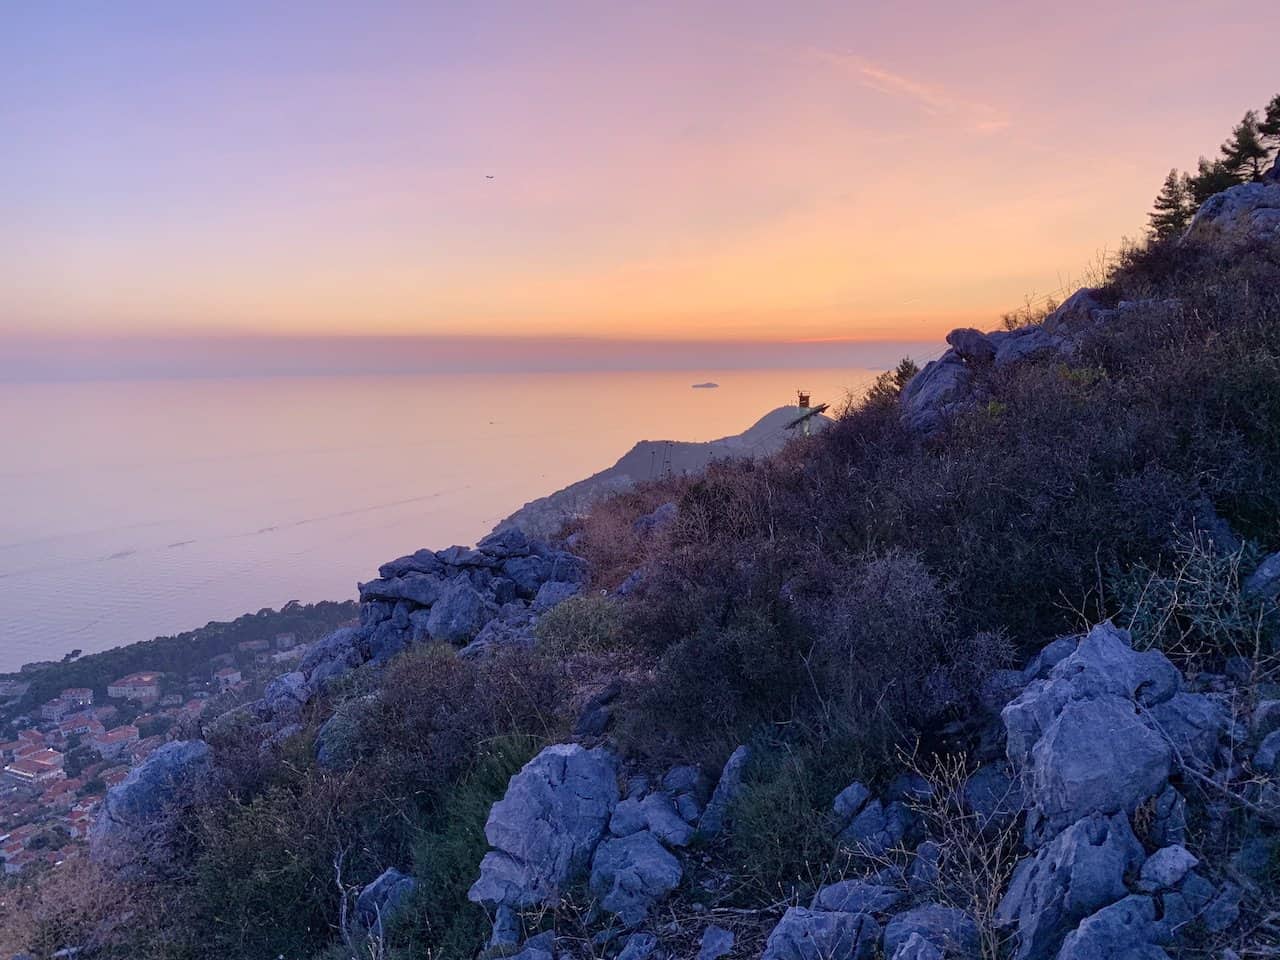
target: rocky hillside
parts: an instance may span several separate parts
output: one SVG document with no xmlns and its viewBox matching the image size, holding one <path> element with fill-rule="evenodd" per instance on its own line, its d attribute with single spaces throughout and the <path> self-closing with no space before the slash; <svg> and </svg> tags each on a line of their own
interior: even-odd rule
<svg viewBox="0 0 1280 960">
<path fill-rule="evenodd" d="M 765 456 L 778 452 L 795 434 L 793 427 L 802 410 L 787 406 L 770 411 L 741 434 L 703 442 L 648 440 L 638 442 L 612 466 L 547 496 L 529 502 L 499 524 L 497 530 L 516 527 L 531 535 L 544 538 L 556 534 L 568 521 L 589 513 L 592 506 L 608 496 L 632 489 L 636 484 L 668 475 L 682 476 L 699 472 L 714 461 Z M 821 413 L 809 420 L 811 432 L 823 429 L 832 422 Z"/>
<path fill-rule="evenodd" d="M 948 352 L 902 385 L 889 376 L 820 436 L 796 439 L 768 458 L 734 459 L 598 502 L 561 541 L 506 527 L 474 546 L 418 551 L 387 563 L 360 590 L 360 624 L 330 633 L 256 702 L 208 722 L 200 739 L 167 744 L 111 792 L 92 834 L 93 863 L 15 889 L 3 943 L 39 956 L 342 960 L 388 958 L 891 960 L 1248 958 L 1280 955 L 1280 245 L 1280 173 L 1211 198 L 1182 239 L 1128 252 L 1107 280 L 1021 330 L 953 331 Z"/>
</svg>

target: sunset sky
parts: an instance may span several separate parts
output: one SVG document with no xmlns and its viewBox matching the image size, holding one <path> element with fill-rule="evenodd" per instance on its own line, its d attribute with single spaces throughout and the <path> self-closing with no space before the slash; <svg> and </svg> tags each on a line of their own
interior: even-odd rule
<svg viewBox="0 0 1280 960">
<path fill-rule="evenodd" d="M 0 211 L 0 337 L 31 339 L 202 335 L 398 335 L 733 340 L 930 340 L 956 325 L 994 325 L 1001 311 L 1076 283 L 1105 250 L 1142 231 L 1150 201 L 1167 171 L 1213 151 L 1247 107 L 1259 107 L 1280 88 L 1275 49 L 1280 8 L 1268 3 L 1049 3 L 667 2 L 271 3 L 219 2 L 9 3 L 0 32 Z"/>
</svg>

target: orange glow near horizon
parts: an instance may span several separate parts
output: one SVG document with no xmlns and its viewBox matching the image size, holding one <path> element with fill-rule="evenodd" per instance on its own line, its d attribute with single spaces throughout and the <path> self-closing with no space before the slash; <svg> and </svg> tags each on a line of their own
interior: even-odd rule
<svg viewBox="0 0 1280 960">
<path fill-rule="evenodd" d="M 931 340 L 960 325 L 990 327 L 1027 297 L 1063 296 L 1125 238 L 1140 235 L 1150 201 L 1167 170 L 1213 150 L 1240 114 L 1276 93 L 1271 59 L 1280 13 L 1251 4 L 1082 4 L 1067 18 L 1000 4 L 869 4 L 663 3 L 627 10 L 561 0 L 538 6 L 499 2 L 453 12 L 410 3 L 299 15 L 289 4 L 235 4 L 216 10 L 23 12 L 0 46 L 19 147 L 1 160 L 0 202 L 12 227 L 0 241 L 0 335 L 416 335 L 688 340 Z"/>
</svg>

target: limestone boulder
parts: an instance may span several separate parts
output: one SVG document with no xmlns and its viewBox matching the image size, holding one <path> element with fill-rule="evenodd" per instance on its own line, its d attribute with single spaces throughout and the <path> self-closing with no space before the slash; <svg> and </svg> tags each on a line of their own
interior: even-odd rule
<svg viewBox="0 0 1280 960">
<path fill-rule="evenodd" d="M 587 750 L 576 744 L 560 744 L 547 747 L 511 778 L 505 796 L 492 807 L 484 832 L 492 849 L 481 862 L 480 876 L 467 894 L 472 901 L 494 907 L 504 904 L 515 909 L 558 903 L 562 894 L 585 874 L 619 798 L 617 758 L 602 748 Z"/>
</svg>

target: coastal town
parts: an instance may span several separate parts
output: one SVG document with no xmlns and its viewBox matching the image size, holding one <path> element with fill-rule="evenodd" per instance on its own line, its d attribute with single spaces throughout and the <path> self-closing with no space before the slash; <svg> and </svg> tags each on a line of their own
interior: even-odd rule
<svg viewBox="0 0 1280 960">
<path fill-rule="evenodd" d="M 196 733 L 203 717 L 213 718 L 259 694 L 263 683 L 302 658 L 308 645 L 294 632 L 280 632 L 269 638 L 246 639 L 208 660 L 202 669 L 182 675 L 155 669 L 138 670 L 108 681 L 97 689 L 91 686 L 66 687 L 46 701 L 0 719 L 0 862 L 6 877 L 40 866 L 60 867 L 85 855 L 92 820 L 108 789 L 126 779 L 132 769 L 164 742 Z M 23 703 L 32 686 L 30 678 L 57 664 L 34 664 L 0 682 L 0 702 Z"/>
</svg>

